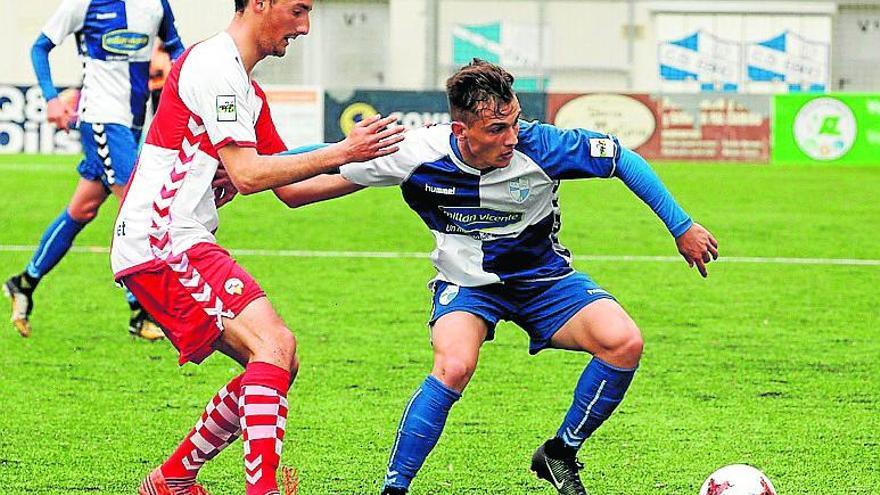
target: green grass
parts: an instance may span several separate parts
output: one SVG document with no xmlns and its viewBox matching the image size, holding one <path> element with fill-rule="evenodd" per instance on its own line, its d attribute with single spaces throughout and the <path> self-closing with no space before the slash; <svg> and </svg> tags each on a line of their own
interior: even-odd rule
<svg viewBox="0 0 880 495">
<path fill-rule="evenodd" d="M 683 263 L 601 261 L 576 264 L 618 297 L 641 327 L 647 344 L 641 368 L 619 412 L 590 439 L 582 454 L 585 481 L 595 494 L 656 495 L 695 494 L 706 475 L 723 464 L 746 461 L 766 471 L 782 495 L 876 494 L 880 485 L 880 339 L 879 266 L 713 263 L 706 281 Z M 134 493 L 140 479 L 163 459 L 193 424 L 207 399 L 238 371 L 231 361 L 217 354 L 202 365 L 178 367 L 170 344 L 131 341 L 124 330 L 127 314 L 121 291 L 112 285 L 107 255 L 71 252 L 37 291 L 33 337 L 24 341 L 6 323 L 0 329 L 0 494 Z M 299 339 L 302 370 L 293 390 L 283 462 L 301 470 L 303 495 L 377 493 L 401 409 L 430 368 L 431 354 L 424 322 L 428 314 L 430 265 L 425 259 L 350 259 L 241 256 L 239 260 L 259 281 Z M 717 235 L 723 256 L 880 259 L 880 168 L 657 165 L 656 169 L 686 209 Z M 486 345 L 474 380 L 452 413 L 443 437 L 414 484 L 413 494 L 551 494 L 550 486 L 531 478 L 527 462 L 533 449 L 558 427 L 587 356 L 553 350 L 529 358 L 526 335 L 511 324 L 502 324 L 496 341 Z M 238 199 L 221 213 L 220 242 L 230 248 L 427 252 L 432 238 L 393 189 L 383 189 L 299 210 L 287 210 L 269 193 Z M 563 185 L 563 242 L 577 254 L 675 255 L 674 245 L 657 219 L 617 181 L 581 181 Z M 0 245 L 33 245 L 70 196 L 76 180 L 72 157 L 0 156 Z M 237 443 L 203 469 L 201 479 L 213 494 L 243 493 L 241 447 Z M 111 199 L 100 216 L 76 241 L 79 246 L 107 246 L 116 202 Z M 31 253 L 0 251 L 0 276 L 20 271 Z"/>
</svg>

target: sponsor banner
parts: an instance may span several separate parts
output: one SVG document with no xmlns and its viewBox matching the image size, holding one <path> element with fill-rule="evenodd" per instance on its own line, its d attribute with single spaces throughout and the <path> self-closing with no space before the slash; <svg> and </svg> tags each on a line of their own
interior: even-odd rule
<svg viewBox="0 0 880 495">
<path fill-rule="evenodd" d="M 271 112 L 272 118 L 281 137 L 289 148 L 322 142 L 324 134 L 324 114 L 323 91 L 314 87 L 286 86 L 266 85 L 264 89 Z"/>
<path fill-rule="evenodd" d="M 779 95 L 774 98 L 773 162 L 780 164 L 807 164 L 812 163 L 827 164 L 880 166 L 880 94 L 832 94 L 828 95 Z"/>
<path fill-rule="evenodd" d="M 661 80 L 666 81 L 699 83 L 701 91 L 737 91 L 741 78 L 741 50 L 738 42 L 724 39 L 704 31 L 697 31 L 678 39 L 661 42 L 658 48 L 658 60 Z"/>
<path fill-rule="evenodd" d="M 757 162 L 766 163 L 769 159 L 770 131 L 770 101 L 768 96 L 722 94 L 716 93 L 669 95 L 627 94 L 599 94 L 582 95 L 562 94 L 548 95 L 547 120 L 556 125 L 567 128 L 579 127 L 616 135 L 624 146 L 634 150 L 649 160 Z"/>
<path fill-rule="evenodd" d="M 545 53 L 550 52 L 547 48 L 549 40 L 545 38 L 543 45 L 539 40 L 541 36 L 540 26 L 536 24 L 520 24 L 507 21 L 499 21 L 486 24 L 472 25 L 456 24 L 452 26 L 452 65 L 457 67 L 469 64 L 474 57 L 501 65 L 510 69 L 519 69 L 536 70 L 540 68 L 541 51 L 542 44 Z M 514 89 L 522 91 L 537 91 L 548 86 L 548 77 L 530 77 L 519 75 L 514 82 Z"/>
<path fill-rule="evenodd" d="M 24 86 L 0 85 L 0 154 L 32 153 L 49 154 L 76 154 L 81 152 L 79 132 L 75 130 L 67 132 L 58 130 L 54 125 L 45 121 L 45 103 L 39 86 Z"/>
<path fill-rule="evenodd" d="M 778 82 L 786 84 L 790 92 L 824 92 L 829 78 L 830 42 L 811 41 L 793 32 L 785 31 L 772 38 L 746 44 L 747 75 L 750 82 Z"/>
<path fill-rule="evenodd" d="M 657 60 L 660 92 L 667 93 L 726 92 L 751 94 L 825 92 L 829 86 L 831 72 L 832 10 L 822 14 L 797 12 L 761 15 L 745 12 L 737 13 L 661 13 L 656 16 L 655 28 L 658 41 Z"/>
<path fill-rule="evenodd" d="M 396 116 L 399 124 L 409 129 L 417 128 L 429 124 L 447 123 L 451 121 L 445 93 L 441 91 L 382 91 L 359 90 L 341 93 L 328 91 L 324 97 L 325 125 L 324 142 L 335 142 L 343 139 L 359 120 L 379 113 L 384 116 Z M 546 95 L 542 93 L 520 93 L 518 96 L 525 120 L 545 120 Z"/>
</svg>

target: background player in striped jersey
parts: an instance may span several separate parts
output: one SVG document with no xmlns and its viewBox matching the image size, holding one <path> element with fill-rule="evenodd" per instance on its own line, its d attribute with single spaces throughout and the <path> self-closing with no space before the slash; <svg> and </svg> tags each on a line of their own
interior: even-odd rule
<svg viewBox="0 0 880 495">
<path fill-rule="evenodd" d="M 248 194 L 279 187 L 336 169 L 344 163 L 368 160 L 398 151 L 402 128 L 385 129 L 394 119 L 370 119 L 360 123 L 343 142 L 300 156 L 270 156 L 287 149 L 274 126 L 264 92 L 251 77 L 254 66 L 267 56 L 283 56 L 291 40 L 309 32 L 312 0 L 235 0 L 236 14 L 226 30 L 188 49 L 173 66 L 165 85 L 157 114 L 152 121 L 132 179 L 115 224 L 111 260 L 114 277 L 125 284 L 162 327 L 172 344 L 180 351 L 180 363 L 199 363 L 217 350 L 244 366 L 244 371 L 224 385 L 209 402 L 198 422 L 171 455 L 140 484 L 141 495 L 190 495 L 203 493 L 195 481 L 201 467 L 240 436 L 243 442 L 246 495 L 278 494 L 277 477 L 288 413 L 287 392 L 297 372 L 296 340 L 254 279 L 219 246 L 213 234 L 219 224 L 217 206 L 233 196 L 217 197 L 220 163 L 228 173 L 227 191 Z"/>
<path fill-rule="evenodd" d="M 33 293 L 44 276 L 50 272 L 68 251 L 77 235 L 97 214 L 100 207 L 111 193 L 120 198 L 133 170 L 146 110 L 150 58 L 157 37 L 164 41 L 165 48 L 175 59 L 184 49 L 175 27 L 173 14 L 167 0 L 63 0 L 49 19 L 33 46 L 31 54 L 34 69 L 46 102 L 47 120 L 62 129 L 69 129 L 78 115 L 84 158 L 77 169 L 81 178 L 68 204 L 56 219 L 47 227 L 31 260 L 22 272 L 9 278 L 3 286 L 4 293 L 12 300 L 12 323 L 23 337 L 31 333 L 30 315 L 33 309 Z M 83 61 L 83 84 L 77 109 L 71 109 L 60 97 L 52 81 L 48 58 L 48 53 L 71 34 L 75 36 L 79 53 Z M 152 340 L 162 338 L 162 333 L 132 296 L 126 291 L 131 313 L 128 331 L 133 335 Z"/>
<path fill-rule="evenodd" d="M 448 414 L 474 373 L 483 341 L 492 340 L 498 320 L 512 320 L 530 334 L 530 354 L 548 348 L 590 352 L 593 356 L 576 384 L 573 402 L 554 436 L 535 451 L 530 468 L 562 494 L 581 495 L 587 493 L 579 477 L 578 449 L 620 404 L 638 366 L 644 343 L 637 325 L 611 295 L 571 266 L 571 255 L 559 242 L 560 214 L 557 191 L 561 180 L 596 177 L 618 177 L 662 219 L 685 260 L 706 276 L 705 264 L 717 257 L 717 242 L 706 229 L 690 220 L 640 155 L 621 147 L 615 137 L 582 129 L 564 130 L 546 124 L 520 122 L 520 105 L 512 89 L 513 77 L 499 66 L 476 60 L 446 81 L 452 124 L 432 126 L 408 132 L 399 152 L 385 158 L 342 166 L 340 175 L 322 176 L 283 188 L 278 195 L 292 207 L 347 194 L 368 186 L 400 185 L 405 201 L 422 219 L 437 241 L 431 257 L 438 274 L 431 284 L 434 294 L 431 322 L 434 368 L 407 403 L 392 450 L 382 493 L 403 495 L 442 433 Z"/>
</svg>

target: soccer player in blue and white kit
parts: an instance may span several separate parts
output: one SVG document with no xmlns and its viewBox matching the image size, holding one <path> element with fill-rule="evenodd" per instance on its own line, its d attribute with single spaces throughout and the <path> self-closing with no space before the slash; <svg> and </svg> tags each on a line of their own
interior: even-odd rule
<svg viewBox="0 0 880 495">
<path fill-rule="evenodd" d="M 60 98 L 51 77 L 47 54 L 69 35 L 75 36 L 79 53 L 83 61 L 83 83 L 78 106 L 79 122 L 84 158 L 77 168 L 81 178 L 68 205 L 45 231 L 31 260 L 23 272 L 8 279 L 3 286 L 4 293 L 12 300 L 12 322 L 21 335 L 27 337 L 31 334 L 30 315 L 33 309 L 33 293 L 40 281 L 65 256 L 77 234 L 96 216 L 99 208 L 111 193 L 121 198 L 134 168 L 148 98 L 149 64 L 156 37 L 164 41 L 166 49 L 174 59 L 185 50 L 176 29 L 168 0 L 64 0 L 49 19 L 33 46 L 31 54 L 34 69 L 47 104 L 47 120 L 62 129 L 69 129 L 73 114 Z M 127 298 L 132 311 L 128 330 L 134 335 L 151 340 L 162 338 L 163 334 L 128 291 Z"/>
<path fill-rule="evenodd" d="M 409 131 L 400 151 L 388 157 L 342 166 L 339 175 L 320 176 L 276 192 L 291 207 L 351 193 L 366 186 L 400 185 L 405 202 L 422 218 L 437 242 L 431 258 L 438 273 L 432 284 L 434 295 L 431 322 L 434 368 L 405 406 L 384 481 L 383 494 L 403 494 L 409 490 L 410 483 L 441 435 L 450 408 L 459 400 L 475 369 L 482 343 L 492 339 L 497 321 L 512 320 L 529 333 L 531 355 L 547 347 L 587 352 L 594 355 L 575 386 L 573 402 L 554 436 L 535 451 L 530 468 L 563 495 L 586 494 L 578 473 L 582 466 L 575 457 L 585 440 L 607 419 L 622 400 L 638 366 L 644 343 L 638 327 L 613 297 L 584 274 L 573 270 L 570 253 L 558 242 L 560 215 L 557 192 L 561 180 L 598 177 L 617 177 L 652 209 L 667 226 L 685 260 L 706 276 L 705 264 L 717 257 L 717 242 L 706 229 L 690 220 L 640 155 L 621 147 L 615 137 L 582 129 L 564 130 L 551 125 L 520 122 L 520 105 L 512 89 L 513 77 L 500 67 L 476 59 L 446 81 L 452 123 Z"/>
</svg>

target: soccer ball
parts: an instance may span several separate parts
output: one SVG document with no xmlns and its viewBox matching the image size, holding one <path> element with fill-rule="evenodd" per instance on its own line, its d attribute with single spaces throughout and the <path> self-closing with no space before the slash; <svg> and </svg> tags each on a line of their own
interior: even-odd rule
<svg viewBox="0 0 880 495">
<path fill-rule="evenodd" d="M 776 491 L 769 479 L 759 470 L 751 466 L 743 464 L 733 464 L 721 468 L 712 473 L 703 484 L 700 491 L 700 495 L 776 495 Z"/>
</svg>

